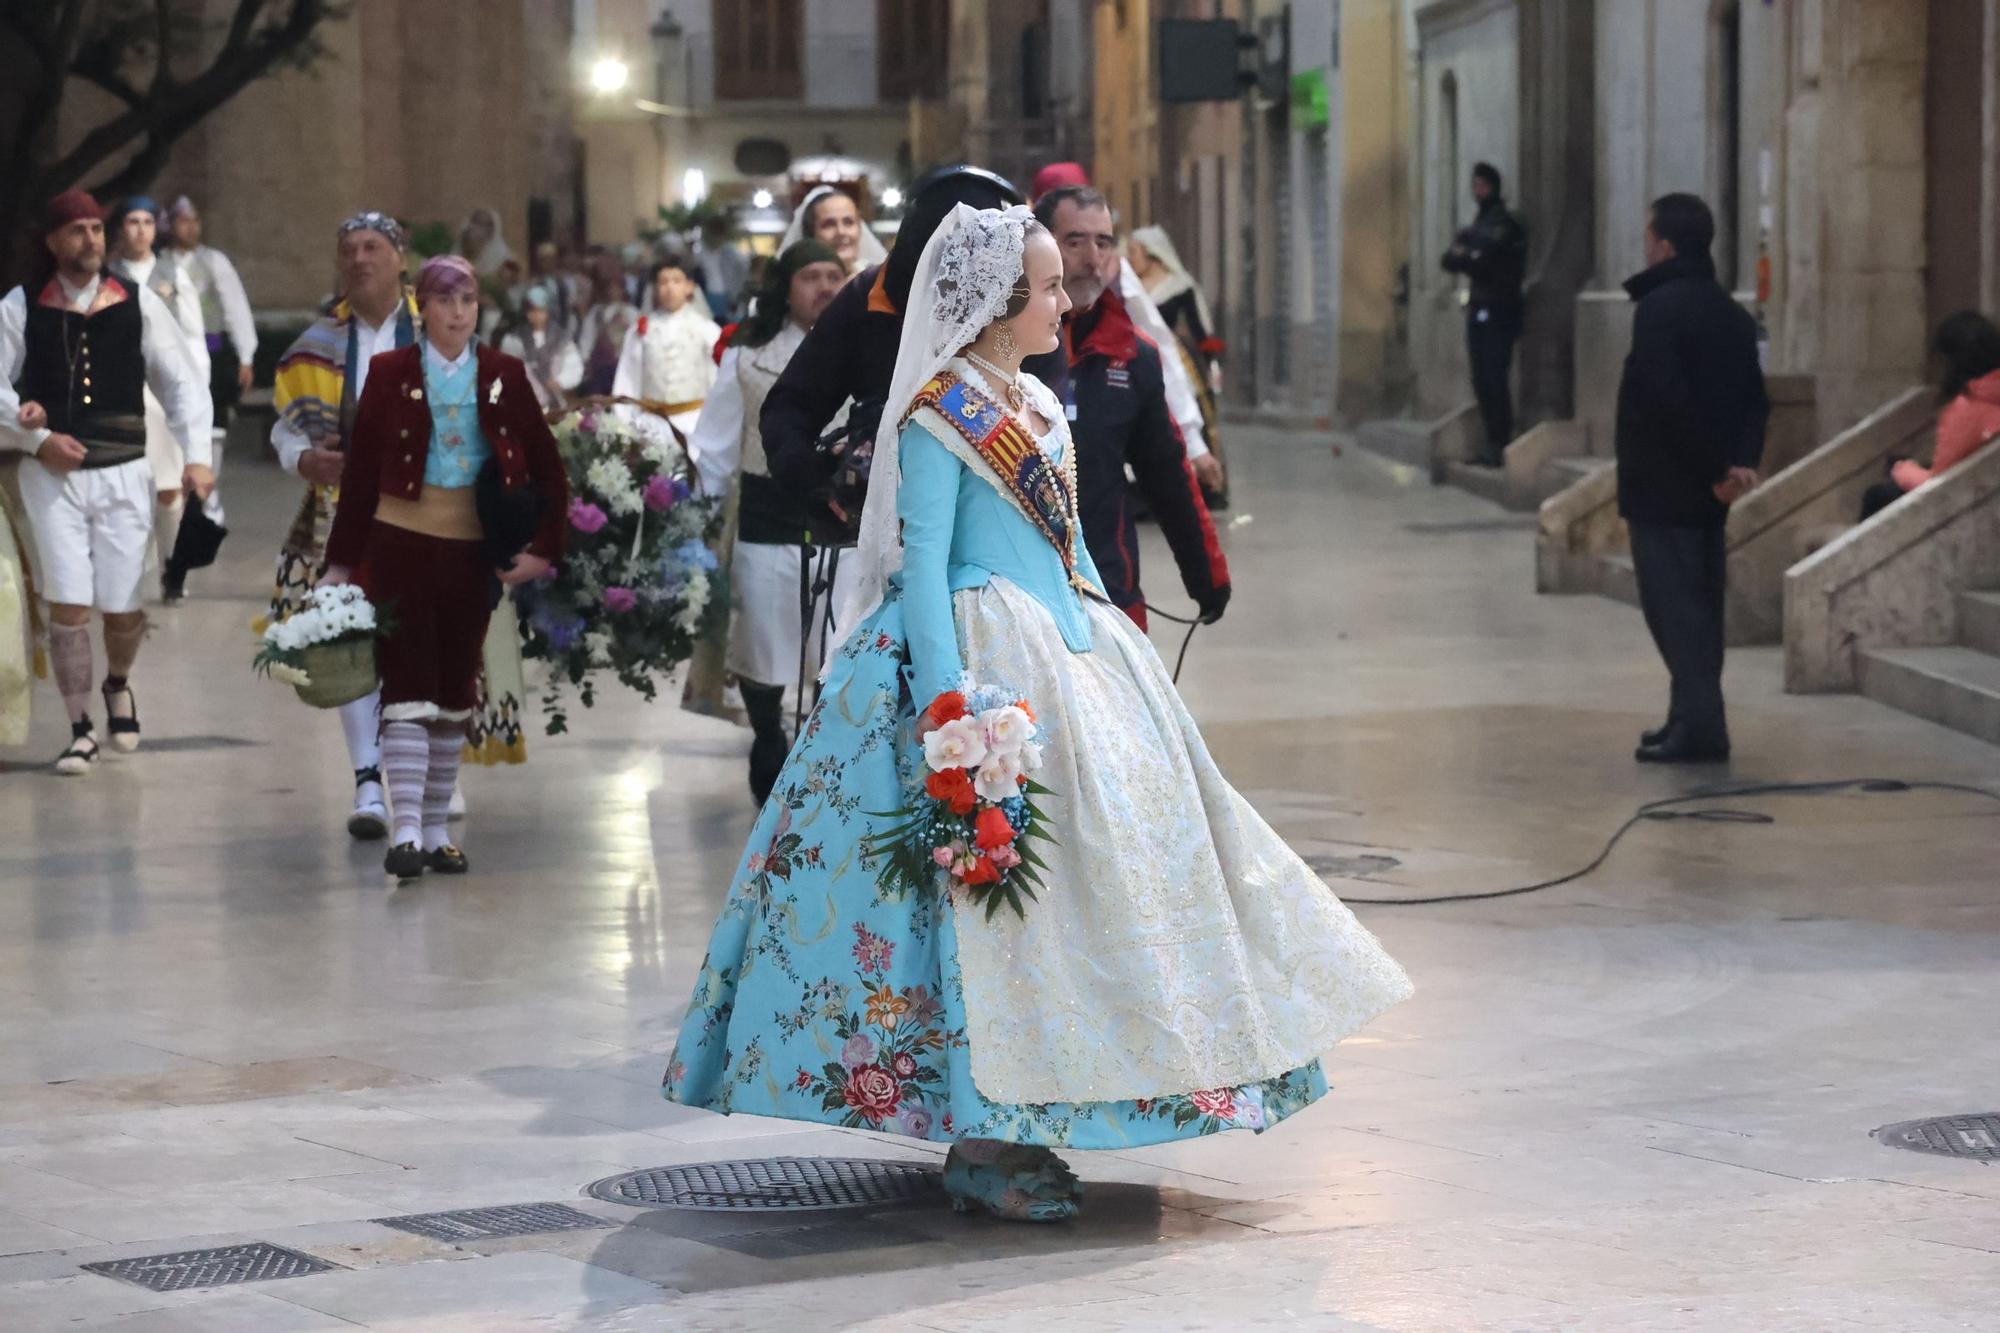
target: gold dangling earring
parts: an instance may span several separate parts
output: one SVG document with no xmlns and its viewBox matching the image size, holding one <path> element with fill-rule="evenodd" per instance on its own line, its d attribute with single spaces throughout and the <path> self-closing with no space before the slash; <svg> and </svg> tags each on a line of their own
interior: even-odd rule
<svg viewBox="0 0 2000 1333">
<path fill-rule="evenodd" d="M 994 350 L 997 357 L 1003 361 L 1013 360 L 1017 352 L 1018 345 L 1010 325 L 1006 323 L 999 323 L 995 326 L 994 341 Z"/>
</svg>

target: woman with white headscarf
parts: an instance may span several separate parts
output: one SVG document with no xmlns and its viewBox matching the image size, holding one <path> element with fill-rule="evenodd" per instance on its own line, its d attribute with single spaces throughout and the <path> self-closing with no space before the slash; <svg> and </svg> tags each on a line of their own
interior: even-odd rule
<svg viewBox="0 0 2000 1333">
<path fill-rule="evenodd" d="M 951 1144 L 944 1180 L 956 1206 L 1016 1220 L 1060 1220 L 1076 1213 L 1082 1186 L 1052 1148 L 1123 1149 L 1237 1128 L 1262 1130 L 1327 1093 L 1320 1054 L 1411 992 L 1402 969 L 1220 775 L 1151 643 L 1103 597 L 1077 521 L 1073 448 L 1060 402 L 1019 363 L 1058 346 L 1064 309 L 1061 253 L 1025 208 L 977 211 L 961 205 L 932 237 L 917 267 L 862 516 L 855 585 L 840 623 L 854 626 L 826 672 L 822 696 L 759 819 L 716 928 L 662 1090 L 683 1104 L 889 1132 Z M 901 821 L 881 813 L 952 799 L 924 769 L 948 748 L 979 769 L 980 847 L 943 848 L 953 872 L 886 856 L 879 843 Z M 1031 704 L 1038 802 L 1055 842 L 1010 843 L 1022 813 L 1008 761 L 965 758 L 975 740 L 1004 756 L 1000 732 L 969 733 L 962 690 L 998 691 Z M 1039 869 L 1040 893 L 1020 913 L 983 911 L 972 890 L 1017 855 Z"/>
<path fill-rule="evenodd" d="M 860 214 L 859 208 L 853 197 L 831 185 L 822 184 L 809 191 L 795 211 L 778 247 L 780 255 L 800 239 L 813 239 L 832 247 L 849 276 L 885 261 L 888 252 Z"/>
<path fill-rule="evenodd" d="M 478 277 L 484 279 L 495 276 L 503 265 L 514 256 L 503 236 L 500 215 L 496 209 L 483 206 L 473 209 L 460 230 L 455 253 L 471 262 Z"/>
</svg>

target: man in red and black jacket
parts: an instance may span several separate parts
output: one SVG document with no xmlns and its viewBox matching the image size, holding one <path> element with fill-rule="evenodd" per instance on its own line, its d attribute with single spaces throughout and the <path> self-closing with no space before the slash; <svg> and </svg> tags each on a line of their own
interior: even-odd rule
<svg viewBox="0 0 2000 1333">
<path fill-rule="evenodd" d="M 1126 468 L 1128 464 L 1177 561 L 1185 589 L 1207 624 L 1220 619 L 1231 596 L 1230 575 L 1211 518 L 1187 458 L 1186 445 L 1167 408 L 1160 350 L 1138 332 L 1114 283 L 1105 281 L 1118 262 L 1113 217 L 1104 196 L 1086 186 L 1055 189 L 1036 202 L 1036 215 L 1063 250 L 1066 289 L 1075 306 L 1064 327 L 1064 347 L 1024 362 L 1023 369 L 1045 381 L 1064 403 L 1077 456 L 1079 500 L 1086 544 L 1103 578 L 1107 595 L 1143 629 L 1148 623 L 1140 581 L 1138 537 L 1127 507 Z"/>
</svg>

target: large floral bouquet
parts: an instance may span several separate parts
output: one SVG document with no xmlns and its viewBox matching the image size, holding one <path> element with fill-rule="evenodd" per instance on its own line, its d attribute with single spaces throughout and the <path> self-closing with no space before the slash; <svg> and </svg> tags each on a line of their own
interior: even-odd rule
<svg viewBox="0 0 2000 1333">
<path fill-rule="evenodd" d="M 360 586 L 351 583 L 317 587 L 307 594 L 300 610 L 264 629 L 253 665 L 260 673 L 294 687 L 303 701 L 318 707 L 337 707 L 369 693 L 376 684 L 374 647 L 377 636 L 388 631 Z"/>
<path fill-rule="evenodd" d="M 1025 918 L 1023 897 L 1035 899 L 1045 865 L 1032 842 L 1055 842 L 1033 797 L 1051 793 L 1032 778 L 1042 763 L 1039 729 L 1030 703 L 994 686 L 942 693 L 925 711 L 921 724 L 926 775 L 923 795 L 906 808 L 880 817 L 899 821 L 865 841 L 870 854 L 883 858 L 882 886 L 893 891 L 917 891 L 933 885 L 940 874 L 991 918 L 1003 903 Z"/>
<path fill-rule="evenodd" d="M 549 735 L 567 730 L 564 692 L 574 686 L 584 707 L 595 705 L 595 672 L 609 671 L 651 702 L 657 695 L 658 681 L 688 659 L 698 639 L 717 630 L 727 614 L 726 589 L 717 589 L 718 560 L 709 543 L 720 531 L 720 504 L 692 494 L 692 467 L 679 433 L 662 417 L 643 412 L 628 419 L 595 402 L 559 421 L 554 431 L 566 464 L 571 492 L 568 550 L 558 567 L 520 592 L 525 657 L 546 659 L 553 667 L 543 701 Z"/>
</svg>

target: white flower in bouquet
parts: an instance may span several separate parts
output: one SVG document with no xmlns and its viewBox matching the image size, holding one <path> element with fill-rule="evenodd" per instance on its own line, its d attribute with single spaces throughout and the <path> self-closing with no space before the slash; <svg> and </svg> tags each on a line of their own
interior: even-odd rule
<svg viewBox="0 0 2000 1333">
<path fill-rule="evenodd" d="M 1022 773 L 1031 775 L 1039 770 L 1043 763 L 1043 753 L 1040 745 L 1030 741 L 1023 743 L 1017 757 L 1019 768 Z"/>
<path fill-rule="evenodd" d="M 606 631 L 590 631 L 585 634 L 583 640 L 591 666 L 607 667 L 612 664 L 612 635 Z"/>
<path fill-rule="evenodd" d="M 974 791 L 982 799 L 997 803 L 1019 795 L 1019 781 L 1022 771 L 1018 756 L 989 753 L 974 775 Z"/>
<path fill-rule="evenodd" d="M 1018 706 L 1009 705 L 983 713 L 978 720 L 985 732 L 989 750 L 993 753 L 1010 756 L 1019 756 L 1023 746 L 1030 742 L 1035 732 L 1035 724 L 1026 712 Z"/>
<path fill-rule="evenodd" d="M 643 497 L 628 468 L 620 459 L 600 458 L 591 463 L 586 473 L 586 485 L 601 497 L 612 511 L 627 514 L 637 514 L 643 507 Z"/>
<path fill-rule="evenodd" d="M 976 768 L 987 759 L 987 747 L 984 733 L 974 718 L 960 718 L 937 727 L 924 738 L 925 763 L 934 771 L 943 772 L 957 768 Z"/>
</svg>

